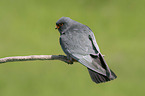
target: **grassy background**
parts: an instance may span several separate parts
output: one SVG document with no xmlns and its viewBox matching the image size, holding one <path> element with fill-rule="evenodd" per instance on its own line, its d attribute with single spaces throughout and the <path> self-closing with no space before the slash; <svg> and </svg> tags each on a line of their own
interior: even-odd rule
<svg viewBox="0 0 145 96">
<path fill-rule="evenodd" d="M 57 30 L 54 30 L 55 26 L 55 23 L 60 17 L 65 16 L 69 17 L 77 21 L 87 25 L 92 29 L 96 37 L 102 53 L 106 55 L 105 58 L 111 69 L 118 75 L 117 79 L 111 82 L 106 83 L 97 85 L 92 82 L 86 68 L 80 64 L 76 63 L 71 66 L 59 61 L 50 61 L 16 62 L 8 63 L 0 65 L 0 96 L 144 96 L 145 94 L 145 82 L 144 84 L 145 78 L 145 64 L 144 60 L 145 56 L 145 37 L 145 18 L 145 0 L 0 0 L 0 57 L 14 56 L 37 55 L 60 54 L 64 54 L 59 44 L 59 34 Z"/>
</svg>

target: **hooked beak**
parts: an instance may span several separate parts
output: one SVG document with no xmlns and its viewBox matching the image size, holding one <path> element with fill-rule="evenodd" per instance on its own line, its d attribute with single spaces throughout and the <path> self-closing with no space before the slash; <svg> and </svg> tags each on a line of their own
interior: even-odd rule
<svg viewBox="0 0 145 96">
<path fill-rule="evenodd" d="M 56 25 L 55 29 L 59 29 L 60 26 L 58 25 Z"/>
</svg>

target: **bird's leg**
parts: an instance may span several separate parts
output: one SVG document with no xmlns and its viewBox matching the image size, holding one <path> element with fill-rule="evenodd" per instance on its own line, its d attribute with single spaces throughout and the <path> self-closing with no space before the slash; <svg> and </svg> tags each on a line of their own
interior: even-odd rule
<svg viewBox="0 0 145 96">
<path fill-rule="evenodd" d="M 78 61 L 73 58 L 69 56 L 67 56 L 68 61 L 67 59 L 68 64 L 73 64 L 73 62 L 77 62 Z"/>
<path fill-rule="evenodd" d="M 73 61 L 71 57 L 69 56 L 67 56 L 67 63 L 69 64 L 73 64 Z"/>
</svg>

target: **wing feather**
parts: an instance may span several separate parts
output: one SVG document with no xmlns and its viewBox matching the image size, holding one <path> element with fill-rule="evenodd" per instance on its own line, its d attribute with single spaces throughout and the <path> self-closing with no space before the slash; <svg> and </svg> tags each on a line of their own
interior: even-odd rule
<svg viewBox="0 0 145 96">
<path fill-rule="evenodd" d="M 65 34 L 68 34 L 67 37 L 66 37 L 62 35 L 60 39 L 60 43 L 63 50 L 67 55 L 73 58 L 88 68 L 96 72 L 105 76 L 107 76 L 107 72 L 108 73 L 106 69 L 102 67 L 101 63 L 103 63 L 100 60 L 99 55 L 97 59 L 96 57 L 96 61 L 93 57 L 92 59 L 91 53 L 92 54 L 97 56 L 98 52 L 100 55 L 100 50 L 95 38 L 95 37 L 92 31 L 86 27 L 87 28 L 86 30 L 88 31 L 81 30 L 77 30 L 78 32 L 75 31 L 76 36 L 73 36 L 69 34 L 69 29 L 68 32 Z M 78 46 L 74 48 L 71 47 L 70 49 L 70 46 L 73 46 Z M 70 42 L 70 38 L 72 38 L 72 42 Z M 85 48 L 89 50 L 86 51 L 84 50 Z M 68 45 L 69 43 L 70 45 L 69 47 L 67 47 Z M 71 29 L 70 32 L 73 32 Z M 70 36 L 72 37 L 69 37 Z"/>
</svg>

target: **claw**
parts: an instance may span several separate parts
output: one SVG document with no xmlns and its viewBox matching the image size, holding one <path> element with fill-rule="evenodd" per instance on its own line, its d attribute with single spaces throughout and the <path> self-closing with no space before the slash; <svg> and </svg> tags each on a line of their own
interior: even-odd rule
<svg viewBox="0 0 145 96">
<path fill-rule="evenodd" d="M 73 61 L 69 60 L 67 60 L 68 65 L 69 64 L 73 64 Z"/>
</svg>

